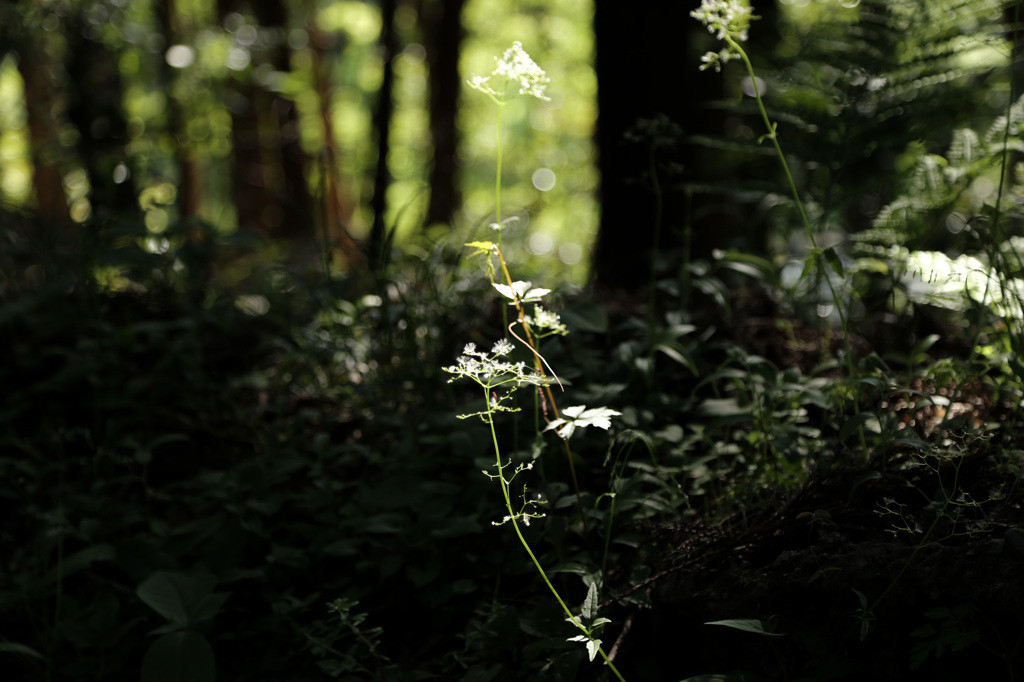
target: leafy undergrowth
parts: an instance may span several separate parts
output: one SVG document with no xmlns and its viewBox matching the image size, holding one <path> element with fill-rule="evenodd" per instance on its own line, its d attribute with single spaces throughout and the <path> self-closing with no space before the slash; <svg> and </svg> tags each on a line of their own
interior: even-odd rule
<svg viewBox="0 0 1024 682">
<path fill-rule="evenodd" d="M 432 256 L 397 267 L 384 282 L 324 282 L 294 274 L 265 289 L 204 295 L 141 278 L 119 294 L 58 269 L 16 287 L 8 280 L 0 309 L 3 395 L 0 416 L 0 538 L 5 549 L 0 577 L 0 650 L 11 679 L 170 679 L 243 679 L 532 680 L 607 679 L 605 666 L 591 662 L 507 527 L 494 528 L 504 512 L 484 471 L 494 465 L 487 432 L 477 419 L 457 420 L 473 399 L 441 372 L 467 341 L 486 346 L 501 335 L 499 304 L 478 295 L 479 279 Z M 1022 667 L 1022 449 L 1016 437 L 1020 388 L 1000 357 L 976 358 L 954 328 L 938 340 L 912 326 L 882 331 L 911 340 L 881 353 L 873 340 L 806 325 L 774 297 L 743 286 L 725 258 L 707 270 L 692 314 L 666 289 L 656 318 L 628 297 L 565 297 L 560 307 L 573 335 L 543 345 L 566 387 L 563 405 L 602 404 L 621 412 L 610 439 L 587 428 L 574 437 L 573 468 L 552 432 L 537 440 L 530 393 L 522 391 L 522 410 L 499 423 L 500 436 L 512 460 L 536 464 L 525 481 L 547 513 L 522 529 L 560 591 L 577 607 L 593 592 L 605 617 L 604 646 L 630 680 L 733 679 L 1011 679 Z"/>
</svg>

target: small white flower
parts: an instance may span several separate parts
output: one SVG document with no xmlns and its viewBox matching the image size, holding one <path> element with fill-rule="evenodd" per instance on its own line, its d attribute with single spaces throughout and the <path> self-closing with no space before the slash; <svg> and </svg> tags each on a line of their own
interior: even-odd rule
<svg viewBox="0 0 1024 682">
<path fill-rule="evenodd" d="M 506 78 L 505 84 L 513 83 L 518 86 L 518 94 L 524 94 L 546 101 L 550 99 L 544 93 L 547 85 L 550 81 L 544 70 L 540 68 L 523 48 L 521 42 L 517 41 L 503 53 L 501 58 L 495 57 L 497 64 L 490 76 L 473 76 L 466 81 L 467 85 L 488 95 L 501 103 L 505 98 L 505 86 L 499 91 L 490 86 L 491 79 L 501 75 Z"/>
<path fill-rule="evenodd" d="M 453 375 L 449 382 L 462 378 L 468 378 L 481 386 L 489 389 L 506 386 L 513 390 L 520 385 L 526 384 L 535 385 L 545 385 L 550 382 L 548 377 L 527 367 L 523 361 L 513 363 L 503 359 L 514 350 L 514 345 L 507 340 L 501 339 L 495 343 L 489 353 L 478 351 L 473 343 L 466 344 L 461 355 L 457 360 L 457 364 L 443 367 L 443 371 Z M 501 396 L 492 396 L 492 409 L 511 409 L 500 406 L 502 402 L 508 394 Z"/>
<path fill-rule="evenodd" d="M 729 43 L 741 43 L 747 40 L 750 21 L 756 18 L 746 0 L 702 0 L 700 8 L 692 11 L 691 16 L 699 20 L 720 40 L 725 40 Z M 727 47 L 719 52 L 709 52 L 702 56 L 701 70 L 713 67 L 720 72 L 722 64 L 740 57 L 733 45 L 727 43 Z"/>
<path fill-rule="evenodd" d="M 500 339 L 493 345 L 491 352 L 492 355 L 497 357 L 509 354 L 515 348 L 507 339 Z"/>
<path fill-rule="evenodd" d="M 539 305 L 535 305 L 533 316 L 526 316 L 526 322 L 544 336 L 551 334 L 555 334 L 564 335 L 568 334 L 568 328 L 562 323 L 558 314 L 547 310 Z"/>
</svg>

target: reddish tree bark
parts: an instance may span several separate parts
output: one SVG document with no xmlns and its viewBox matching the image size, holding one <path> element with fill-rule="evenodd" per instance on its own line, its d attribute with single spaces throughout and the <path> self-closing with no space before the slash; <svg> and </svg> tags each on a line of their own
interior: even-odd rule
<svg viewBox="0 0 1024 682">
<path fill-rule="evenodd" d="M 24 45 L 17 65 L 24 84 L 30 142 L 32 151 L 34 171 L 33 186 L 40 216 L 61 227 L 69 228 L 72 222 L 62 183 L 62 175 L 59 164 L 60 146 L 55 136 L 59 128 L 55 108 L 55 95 L 52 85 L 52 70 L 54 66 L 45 50 L 38 46 Z"/>
</svg>

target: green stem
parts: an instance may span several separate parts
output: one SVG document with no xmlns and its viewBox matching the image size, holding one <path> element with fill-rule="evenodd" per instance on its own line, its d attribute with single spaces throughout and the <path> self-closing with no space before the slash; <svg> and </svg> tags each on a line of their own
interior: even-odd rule
<svg viewBox="0 0 1024 682">
<path fill-rule="evenodd" d="M 502 125 L 502 114 L 504 103 L 505 102 L 495 99 L 498 105 L 497 124 L 497 150 L 495 196 L 495 219 L 497 227 L 497 242 L 500 255 L 502 246 L 502 233 L 501 184 L 503 160 Z M 508 339 L 508 319 L 506 306 L 502 304 L 503 329 L 505 330 L 505 338 Z M 511 286 L 511 280 L 508 285 Z"/>
<path fill-rule="evenodd" d="M 825 273 L 825 281 L 828 287 L 844 333 L 844 340 L 847 352 L 847 360 L 852 374 L 853 368 L 853 361 L 846 318 L 841 305 L 841 300 L 828 273 L 829 264 L 819 248 L 793 177 L 778 139 L 776 125 L 770 120 L 762 99 L 753 67 L 748 56 L 738 42 L 726 34 L 724 39 L 728 45 L 738 53 L 745 65 L 750 78 L 756 102 L 768 132 L 766 136 L 771 139 L 782 168 L 788 183 L 815 257 L 820 259 L 822 269 Z"/>
<path fill-rule="evenodd" d="M 484 386 L 484 398 L 487 405 L 487 415 L 495 453 L 498 478 L 512 525 L 520 542 L 540 574 L 543 580 L 571 622 L 590 640 L 594 641 L 592 631 L 584 626 L 567 605 L 551 582 L 541 564 L 532 550 L 519 527 L 519 515 L 514 511 L 509 490 L 509 481 L 504 480 L 504 466 L 501 461 L 500 449 L 494 424 L 494 413 L 491 407 L 489 387 Z M 602 647 L 598 646 L 598 652 L 614 674 L 621 682 L 625 682 L 623 677 L 604 651 Z"/>
<path fill-rule="evenodd" d="M 660 236 L 663 219 L 663 197 L 657 171 L 655 152 L 652 145 L 649 156 L 649 170 L 655 201 L 655 215 L 654 230 L 650 264 L 649 305 L 649 320 L 652 331 L 655 320 L 656 310 L 657 263 L 660 247 Z"/>
<path fill-rule="evenodd" d="M 497 154 L 496 171 L 495 194 L 495 215 L 498 234 L 498 245 L 501 249 L 502 243 L 501 183 L 503 160 L 502 127 L 502 120 L 503 102 L 499 102 L 497 118 Z"/>
<path fill-rule="evenodd" d="M 768 131 L 767 137 L 771 139 L 787 180 L 812 247 L 817 250 L 818 246 L 809 221 L 784 154 L 781 148 L 776 132 L 776 125 L 772 123 L 768 115 L 762 99 L 753 67 L 746 53 L 739 44 L 727 35 L 725 39 L 728 44 L 737 51 L 746 66 L 755 94 L 755 99 L 764 122 Z"/>
</svg>

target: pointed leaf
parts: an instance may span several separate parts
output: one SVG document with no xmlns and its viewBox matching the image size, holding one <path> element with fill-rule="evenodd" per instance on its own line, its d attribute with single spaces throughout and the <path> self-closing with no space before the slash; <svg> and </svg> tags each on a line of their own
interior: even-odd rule
<svg viewBox="0 0 1024 682">
<path fill-rule="evenodd" d="M 499 283 L 492 283 L 492 285 L 501 295 L 510 300 L 515 301 L 516 299 L 516 295 L 513 289 L 507 285 Z"/>
<path fill-rule="evenodd" d="M 717 625 L 768 636 L 782 636 L 782 634 L 767 631 L 764 626 L 763 622 L 759 619 L 731 619 L 704 623 L 708 625 Z"/>
<path fill-rule="evenodd" d="M 842 262 L 834 246 L 826 249 L 823 254 L 832 270 L 842 278 L 844 275 L 844 270 Z"/>
<path fill-rule="evenodd" d="M 597 583 L 591 583 L 582 608 L 582 617 L 588 621 L 593 620 L 596 616 L 598 608 L 598 602 Z"/>
<path fill-rule="evenodd" d="M 843 425 L 840 430 L 839 437 L 840 441 L 844 442 L 861 427 L 870 432 L 877 434 L 881 432 L 881 425 L 879 420 L 877 414 L 870 412 L 862 412 L 848 419 Z"/>
<path fill-rule="evenodd" d="M 188 573 L 164 571 L 158 571 L 138 586 L 136 592 L 140 599 L 168 620 L 184 628 L 194 623 L 197 616 L 203 619 L 213 616 L 209 611 L 210 607 L 219 608 L 226 596 L 215 596 L 211 594 L 217 579 L 207 573 Z M 211 597 L 215 597 L 212 602 L 206 600 Z"/>
<path fill-rule="evenodd" d="M 4 641 L 6 642 L 0 642 L 0 653 L 13 653 L 20 654 L 43 660 L 45 659 L 42 655 L 33 649 L 25 645 L 18 643 Z"/>
</svg>

